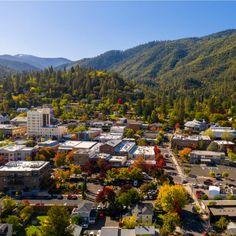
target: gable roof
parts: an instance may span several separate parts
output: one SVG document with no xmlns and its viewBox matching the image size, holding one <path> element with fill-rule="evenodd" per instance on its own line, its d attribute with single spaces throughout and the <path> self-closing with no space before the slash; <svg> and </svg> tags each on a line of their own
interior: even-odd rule
<svg viewBox="0 0 236 236">
<path fill-rule="evenodd" d="M 155 230 L 154 226 L 136 226 L 135 229 L 135 234 L 138 235 L 155 235 Z"/>
<path fill-rule="evenodd" d="M 149 215 L 153 215 L 153 205 L 150 203 L 140 203 L 136 205 L 132 210 L 132 214 L 138 214 Z"/>
</svg>

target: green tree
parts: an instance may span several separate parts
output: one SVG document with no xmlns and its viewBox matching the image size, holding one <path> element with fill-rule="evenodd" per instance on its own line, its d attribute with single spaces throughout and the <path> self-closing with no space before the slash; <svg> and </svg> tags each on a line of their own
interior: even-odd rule
<svg viewBox="0 0 236 236">
<path fill-rule="evenodd" d="M 81 217 L 78 215 L 74 215 L 76 216 L 72 216 L 71 219 L 71 223 L 74 224 L 79 225 L 81 222 Z"/>
<path fill-rule="evenodd" d="M 213 131 L 209 128 L 209 130 L 208 128 L 205 132 L 204 130 L 204 135 L 207 136 L 209 136 L 211 139 L 212 140 L 215 138 L 214 135 Z"/>
<path fill-rule="evenodd" d="M 211 142 L 207 148 L 208 151 L 219 151 L 219 149 L 218 144 L 213 141 L 214 142 Z"/>
<path fill-rule="evenodd" d="M 50 208 L 47 214 L 47 217 L 43 225 L 42 226 L 42 231 L 44 236 L 70 236 L 72 235 L 68 227 L 70 224 L 70 219 L 68 211 L 65 207 L 59 206 L 54 206 Z"/>
<path fill-rule="evenodd" d="M 231 161 L 235 161 L 236 159 L 236 155 L 231 149 L 227 149 L 227 153 L 229 158 Z"/>
<path fill-rule="evenodd" d="M 16 202 L 11 198 L 8 196 L 7 196 L 3 198 L 2 205 L 3 212 L 7 212 L 5 213 L 9 214 L 13 211 L 16 206 Z"/>
<path fill-rule="evenodd" d="M 134 130 L 130 128 L 126 128 L 124 131 L 124 137 L 130 138 L 134 138 L 133 137 L 135 133 L 135 131 Z"/>
<path fill-rule="evenodd" d="M 233 138 L 232 134 L 231 134 L 228 132 L 224 132 L 221 137 L 222 140 L 233 141 L 234 138 Z"/>
<path fill-rule="evenodd" d="M 227 217 L 221 216 L 219 220 L 215 223 L 216 227 L 221 231 L 225 230 L 228 224 L 228 220 L 225 218 Z"/>
<path fill-rule="evenodd" d="M 210 170 L 209 175 L 214 178 L 216 175 L 217 174 L 213 171 L 211 171 Z"/>
<path fill-rule="evenodd" d="M 137 190 L 133 188 L 132 188 L 128 190 L 119 194 L 118 199 L 117 199 L 120 204 L 124 206 L 130 206 L 134 204 L 137 204 L 139 202 L 140 198 L 140 196 Z"/>
<path fill-rule="evenodd" d="M 20 215 L 20 219 L 24 222 L 28 222 L 30 218 L 33 213 L 33 207 L 31 206 L 25 206 L 21 211 L 19 215 Z"/>
<path fill-rule="evenodd" d="M 18 235 L 18 234 L 22 228 L 22 225 L 20 220 L 19 217 L 18 217 L 14 215 L 11 215 L 7 217 L 6 222 L 13 225 L 13 231 L 14 235 Z"/>
<path fill-rule="evenodd" d="M 176 227 L 180 225 L 180 218 L 178 214 L 177 213 L 169 212 L 167 214 L 163 215 L 162 220 L 163 220 L 163 224 L 162 228 L 163 227 L 166 233 L 167 231 L 169 234 L 169 235 L 173 233 L 175 231 Z"/>
</svg>

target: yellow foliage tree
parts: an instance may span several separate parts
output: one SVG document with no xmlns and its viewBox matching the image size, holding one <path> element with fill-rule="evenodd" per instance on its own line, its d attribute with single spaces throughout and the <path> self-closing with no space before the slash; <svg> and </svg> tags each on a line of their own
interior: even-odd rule
<svg viewBox="0 0 236 236">
<path fill-rule="evenodd" d="M 138 218 L 134 215 L 130 216 L 128 216 L 123 218 L 122 223 L 123 223 L 123 227 L 127 229 L 131 229 L 135 228 L 137 219 Z"/>
<path fill-rule="evenodd" d="M 180 185 L 163 185 L 160 189 L 158 194 L 157 201 L 156 200 L 157 205 L 161 207 L 164 211 L 169 212 L 178 212 L 186 205 L 187 201 L 187 193 L 184 187 Z"/>
</svg>

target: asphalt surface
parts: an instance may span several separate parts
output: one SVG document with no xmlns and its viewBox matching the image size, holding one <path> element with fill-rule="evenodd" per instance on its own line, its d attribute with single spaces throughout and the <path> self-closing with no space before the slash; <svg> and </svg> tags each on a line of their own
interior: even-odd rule
<svg viewBox="0 0 236 236">
<path fill-rule="evenodd" d="M 196 197 L 192 184 L 195 183 L 197 178 L 192 178 L 186 175 L 176 159 L 174 154 L 173 154 L 169 148 L 161 148 L 162 154 L 168 154 L 168 158 L 166 158 L 166 165 L 165 169 L 167 172 L 171 174 L 175 183 L 179 183 L 181 184 L 183 180 L 187 180 L 188 183 L 184 184 L 185 187 L 188 192 L 192 198 L 194 202 L 194 204 L 190 203 L 183 209 L 182 216 L 182 224 L 181 228 L 184 234 L 188 234 L 186 233 L 192 234 L 198 236 L 202 235 L 205 231 L 207 227 L 207 222 L 201 219 L 199 215 L 195 215 L 192 211 L 192 208 L 193 204 L 200 206 L 200 205 L 197 198 Z M 202 183 L 204 180 L 203 178 Z"/>
</svg>

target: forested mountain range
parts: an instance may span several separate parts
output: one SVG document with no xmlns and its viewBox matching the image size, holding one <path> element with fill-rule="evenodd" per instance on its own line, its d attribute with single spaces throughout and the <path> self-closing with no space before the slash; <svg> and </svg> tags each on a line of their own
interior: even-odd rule
<svg viewBox="0 0 236 236">
<path fill-rule="evenodd" d="M 198 38 L 188 38 L 170 41 L 156 41 L 148 43 L 123 51 L 119 51 L 115 50 L 106 52 L 96 57 L 92 58 L 82 59 L 67 66 L 70 67 L 73 65 L 78 64 L 83 67 L 90 67 L 94 69 L 113 71 L 119 72 L 123 76 L 126 78 L 136 79 L 140 81 L 155 81 L 164 80 L 165 82 L 170 79 L 172 82 L 184 78 L 193 80 L 197 79 L 216 79 L 222 77 L 231 77 L 235 75 L 236 61 L 236 30 L 229 30 L 225 31 Z M 193 86 L 200 84 L 196 82 Z"/>
<path fill-rule="evenodd" d="M 7 113 L 8 107 L 14 112 L 15 108 L 36 106 L 48 103 L 53 103 L 54 109 L 59 116 L 74 118 L 78 117 L 79 112 L 84 111 L 84 114 L 93 115 L 94 111 L 98 110 L 105 114 L 111 114 L 118 109 L 123 114 L 128 111 L 135 116 L 142 117 L 144 121 L 155 122 L 168 116 L 172 125 L 178 122 L 183 123 L 184 119 L 203 118 L 213 122 L 222 121 L 222 124 L 229 125 L 228 117 L 233 117 L 236 121 L 236 29 L 222 32 L 199 38 L 182 39 L 173 41 L 153 42 L 124 51 L 111 51 L 91 59 L 83 59 L 76 63 L 72 62 L 55 67 L 49 67 L 43 70 L 31 70 L 19 73 L 0 63 L 0 70 L 2 77 L 0 81 L 0 108 Z M 71 102 L 83 102 L 73 113 L 63 112 L 61 108 Z M 122 99 L 122 106 L 117 106 L 118 98 Z M 236 122 L 232 124 L 236 127 Z"/>
<path fill-rule="evenodd" d="M 45 58 L 22 54 L 18 54 L 13 56 L 11 55 L 0 55 L 0 65 L 8 68 L 18 72 L 25 71 L 33 71 L 42 70 L 48 67 L 53 66 L 51 67 L 56 67 L 66 63 L 71 63 L 71 61 L 65 58 Z"/>
</svg>

